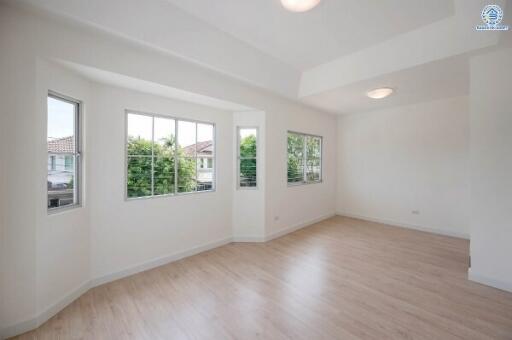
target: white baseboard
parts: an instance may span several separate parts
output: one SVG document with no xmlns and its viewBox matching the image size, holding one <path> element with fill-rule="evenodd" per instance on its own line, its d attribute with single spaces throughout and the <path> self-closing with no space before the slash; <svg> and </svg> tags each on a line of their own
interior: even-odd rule
<svg viewBox="0 0 512 340">
<path fill-rule="evenodd" d="M 260 243 L 265 242 L 265 237 L 263 236 L 234 236 L 232 240 L 233 242 L 246 243 Z"/>
<path fill-rule="evenodd" d="M 92 280 L 92 287 L 94 287 L 110 282 L 148 270 L 188 257 L 225 245 L 232 242 L 232 237 L 226 238 L 195 247 L 188 250 L 165 256 L 141 263 L 116 272 L 98 277 Z"/>
<path fill-rule="evenodd" d="M 448 231 L 437 228 L 426 227 L 418 225 L 404 223 L 388 219 L 372 217 L 346 212 L 338 212 L 337 215 L 352 218 L 373 222 L 390 225 L 398 227 L 410 229 L 417 230 L 440 235 L 453 237 L 465 239 L 470 239 L 469 234 L 465 233 L 461 233 Z"/>
<path fill-rule="evenodd" d="M 0 329 L 0 339 L 4 340 L 10 337 L 18 335 L 34 329 L 38 327 L 37 321 L 37 317 L 34 317 L 34 318 L 18 323 L 14 325 L 5 327 L 2 329 Z"/>
<path fill-rule="evenodd" d="M 47 308 L 38 315 L 28 320 L 5 328 L 0 331 L 0 339 L 3 339 L 27 332 L 38 327 L 47 321 L 79 297 L 85 293 L 91 288 L 90 281 L 87 281 L 64 296 L 61 300 Z"/>
<path fill-rule="evenodd" d="M 85 282 L 78 287 L 67 294 L 59 301 L 46 309 L 34 317 L 30 319 L 17 324 L 0 329 L 0 339 L 3 339 L 24 333 L 37 328 L 63 309 L 90 289 L 94 287 L 144 271 L 151 269 L 206 251 L 228 244 L 232 242 L 232 238 L 228 237 L 217 241 L 212 242 L 180 252 L 141 263 L 123 270 L 99 277 Z"/>
<path fill-rule="evenodd" d="M 469 267 L 468 274 L 468 279 L 471 281 L 479 283 L 484 285 L 493 287 L 502 290 L 509 292 L 512 292 L 512 283 L 510 282 L 505 282 L 488 277 L 479 274 L 474 272 L 471 267 L 470 269 Z"/>
<path fill-rule="evenodd" d="M 296 225 L 288 227 L 282 229 L 269 234 L 265 237 L 265 242 L 268 241 L 281 237 L 285 235 L 306 227 L 319 222 L 323 221 L 332 217 L 337 216 L 335 215 L 337 214 L 334 213 L 330 214 L 324 215 L 308 221 L 306 222 L 300 223 Z"/>
<path fill-rule="evenodd" d="M 97 286 L 139 273 L 148 270 L 206 251 L 234 242 L 250 242 L 259 243 L 269 241 L 287 234 L 332 217 L 337 214 L 329 214 L 309 221 L 279 230 L 264 237 L 256 236 L 229 237 L 202 245 L 194 247 L 188 250 L 165 256 L 141 263 L 110 274 L 104 275 L 85 282 L 81 285 L 67 294 L 59 301 L 46 309 L 34 317 L 26 321 L 0 329 L 0 340 L 23 333 L 37 328 L 90 289 Z"/>
</svg>

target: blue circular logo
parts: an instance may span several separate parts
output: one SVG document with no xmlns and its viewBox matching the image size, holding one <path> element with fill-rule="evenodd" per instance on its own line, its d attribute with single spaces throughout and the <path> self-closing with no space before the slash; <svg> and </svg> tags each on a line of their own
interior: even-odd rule
<svg viewBox="0 0 512 340">
<path fill-rule="evenodd" d="M 488 5 L 483 8 L 481 15 L 483 22 L 490 26 L 494 26 L 500 24 L 503 18 L 503 12 L 499 5 Z"/>
</svg>

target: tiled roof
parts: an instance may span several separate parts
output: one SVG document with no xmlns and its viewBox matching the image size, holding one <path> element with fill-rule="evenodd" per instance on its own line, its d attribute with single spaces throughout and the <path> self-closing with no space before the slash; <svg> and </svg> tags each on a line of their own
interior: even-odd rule
<svg viewBox="0 0 512 340">
<path fill-rule="evenodd" d="M 73 153 L 75 152 L 74 143 L 74 139 L 73 135 L 68 137 L 64 137 L 51 140 L 48 140 L 47 143 L 48 153 Z"/>
<path fill-rule="evenodd" d="M 207 154 L 211 155 L 213 151 L 213 143 L 210 139 L 210 141 L 198 142 L 197 144 L 193 144 L 183 148 L 184 153 L 185 155 L 190 157 L 194 157 L 195 155 L 196 145 L 197 147 L 197 154 L 199 155 L 203 154 Z"/>
</svg>

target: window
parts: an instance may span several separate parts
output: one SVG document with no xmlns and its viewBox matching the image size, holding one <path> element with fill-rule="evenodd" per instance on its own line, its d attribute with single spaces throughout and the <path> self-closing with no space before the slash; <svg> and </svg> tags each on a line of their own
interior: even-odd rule
<svg viewBox="0 0 512 340">
<path fill-rule="evenodd" d="M 65 207 L 76 206 L 80 204 L 80 172 L 81 168 L 80 163 L 80 140 L 79 136 L 80 126 L 80 104 L 78 101 L 52 93 L 47 96 L 47 144 L 48 162 L 47 185 L 47 206 L 49 210 Z"/>
<path fill-rule="evenodd" d="M 291 185 L 297 184 L 316 183 L 321 181 L 322 177 L 322 137 L 298 133 L 292 132 L 288 132 L 288 140 L 287 144 L 288 150 L 288 160 L 287 169 L 288 183 Z"/>
<path fill-rule="evenodd" d="M 126 195 L 128 199 L 135 198 L 159 196 L 193 192 L 212 191 L 215 187 L 214 158 L 214 124 L 182 120 L 149 114 L 127 112 L 127 135 L 126 148 L 127 158 Z M 205 168 L 206 164 L 211 166 Z"/>
<path fill-rule="evenodd" d="M 257 187 L 257 128 L 238 128 L 238 188 L 253 188 Z"/>
<path fill-rule="evenodd" d="M 65 169 L 68 170 L 72 170 L 73 166 L 73 157 L 71 156 L 65 156 L 64 161 L 65 159 Z"/>
<path fill-rule="evenodd" d="M 54 155 L 49 155 L 49 166 L 48 170 L 56 170 L 56 156 Z"/>
</svg>

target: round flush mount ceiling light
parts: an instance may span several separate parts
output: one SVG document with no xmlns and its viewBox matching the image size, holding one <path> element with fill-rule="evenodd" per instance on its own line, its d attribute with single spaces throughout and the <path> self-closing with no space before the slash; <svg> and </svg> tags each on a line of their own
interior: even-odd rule
<svg viewBox="0 0 512 340">
<path fill-rule="evenodd" d="M 281 0 L 282 5 L 288 10 L 294 12 L 305 12 L 310 10 L 317 6 L 320 2 L 322 0 Z"/>
<path fill-rule="evenodd" d="M 368 91 L 367 94 L 368 97 L 374 99 L 382 99 L 387 97 L 391 95 L 394 91 L 394 89 L 386 87 L 382 87 L 384 88 L 379 88 Z"/>
</svg>

